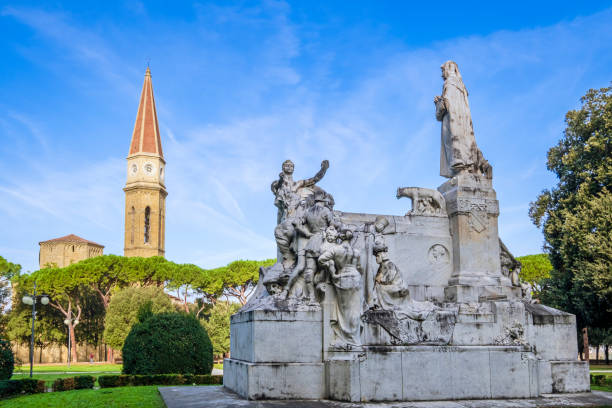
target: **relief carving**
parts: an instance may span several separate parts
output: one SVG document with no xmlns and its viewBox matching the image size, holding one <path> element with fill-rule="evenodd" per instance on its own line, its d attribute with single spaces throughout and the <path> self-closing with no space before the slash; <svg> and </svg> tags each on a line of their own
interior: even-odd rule
<svg viewBox="0 0 612 408">
<path fill-rule="evenodd" d="M 472 203 L 468 222 L 472 229 L 478 233 L 480 233 L 485 230 L 488 226 L 488 221 L 486 208 L 486 204 L 482 204 Z"/>
<path fill-rule="evenodd" d="M 437 265 L 448 264 L 450 261 L 450 257 L 448 249 L 444 246 L 440 244 L 434 244 L 428 251 L 428 258 L 429 262 L 433 265 Z"/>
</svg>

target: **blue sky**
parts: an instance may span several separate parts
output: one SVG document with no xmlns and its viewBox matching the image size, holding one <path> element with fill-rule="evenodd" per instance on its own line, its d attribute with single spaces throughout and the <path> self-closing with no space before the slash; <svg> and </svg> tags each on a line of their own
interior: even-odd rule
<svg viewBox="0 0 612 408">
<path fill-rule="evenodd" d="M 410 207 L 409 200 L 395 200 L 395 189 L 400 186 L 438 187 L 444 180 L 439 173 L 439 122 L 435 122 L 432 98 L 441 92 L 440 64 L 449 59 L 457 61 L 468 89 L 477 143 L 494 168 L 494 183 L 500 202 L 499 234 L 516 256 L 541 252 L 542 234 L 528 221 L 528 205 L 542 189 L 554 185 L 555 177 L 546 170 L 546 152 L 562 135 L 566 111 L 579 107 L 579 98 L 590 88 L 606 87 L 612 79 L 612 2 L 508 2 L 501 4 L 470 2 L 418 2 L 296 2 L 51 2 L 4 2 L 0 12 L 0 255 L 31 270 L 38 269 L 38 242 L 72 233 L 105 245 L 105 253 L 123 253 L 124 192 L 127 155 L 146 64 L 150 61 L 167 168 L 167 258 L 212 267 L 240 258 L 275 257 L 273 234 L 277 212 L 268 186 L 278 174 L 283 159 L 292 158 L 298 178 L 313 176 L 324 158 L 332 164 L 321 186 L 334 195 L 339 210 L 403 215 Z"/>
</svg>

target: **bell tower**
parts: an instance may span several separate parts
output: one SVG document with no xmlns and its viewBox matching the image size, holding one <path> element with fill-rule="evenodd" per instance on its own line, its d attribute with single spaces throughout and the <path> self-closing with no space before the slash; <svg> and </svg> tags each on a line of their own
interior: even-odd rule
<svg viewBox="0 0 612 408">
<path fill-rule="evenodd" d="M 163 154 L 152 85 L 150 69 L 147 68 L 129 152 L 127 159 L 127 180 L 124 188 L 125 194 L 125 222 L 124 255 L 129 257 L 134 256 L 148 257 L 165 255 L 165 200 L 167 193 L 164 182 L 165 172 L 165 162 Z"/>
</svg>

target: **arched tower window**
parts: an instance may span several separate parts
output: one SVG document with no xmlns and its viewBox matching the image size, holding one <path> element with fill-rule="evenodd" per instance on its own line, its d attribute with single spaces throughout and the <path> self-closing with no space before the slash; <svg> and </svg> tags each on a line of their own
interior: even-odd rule
<svg viewBox="0 0 612 408">
<path fill-rule="evenodd" d="M 150 207 L 147 206 L 145 210 L 144 223 L 144 243 L 149 243 L 150 227 Z"/>
<path fill-rule="evenodd" d="M 133 246 L 134 242 L 135 234 L 135 207 L 133 206 L 131 207 L 130 220 L 130 227 L 131 229 L 130 242 Z"/>
</svg>

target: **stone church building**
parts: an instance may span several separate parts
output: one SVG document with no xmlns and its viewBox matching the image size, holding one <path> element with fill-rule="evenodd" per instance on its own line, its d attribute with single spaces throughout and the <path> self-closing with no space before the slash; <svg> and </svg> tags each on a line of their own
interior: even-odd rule
<svg viewBox="0 0 612 408">
<path fill-rule="evenodd" d="M 73 234 L 45 241 L 39 242 L 40 249 L 39 254 L 39 268 L 43 268 L 47 266 L 54 265 L 61 268 L 85 259 L 103 255 L 103 250 L 104 246 L 99 244 L 82 238 Z"/>
<path fill-rule="evenodd" d="M 165 256 L 165 200 L 167 193 L 164 180 L 165 172 L 165 165 L 155 103 L 150 68 L 146 69 L 144 81 L 127 159 L 127 179 L 124 189 L 125 201 L 124 255 L 128 257 L 137 256 L 142 257 Z M 72 234 L 62 237 L 40 242 L 39 261 L 39 268 L 51 265 L 64 267 L 88 258 L 103 255 L 104 246 Z M 36 349 L 34 363 L 66 362 L 67 346 L 50 346 L 42 350 Z M 94 347 L 90 345 L 81 344 L 78 348 L 78 361 L 87 361 L 92 353 L 96 361 L 105 360 L 105 346 Z M 13 350 L 20 361 L 27 361 L 29 357 L 29 345 L 14 344 Z"/>
</svg>

